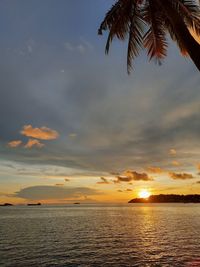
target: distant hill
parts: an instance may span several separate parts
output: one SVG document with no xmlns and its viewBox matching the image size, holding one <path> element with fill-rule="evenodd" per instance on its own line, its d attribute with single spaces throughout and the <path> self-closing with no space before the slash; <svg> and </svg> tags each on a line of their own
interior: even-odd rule
<svg viewBox="0 0 200 267">
<path fill-rule="evenodd" d="M 169 194 L 162 194 L 158 195 L 151 195 L 148 199 L 140 198 L 135 198 L 129 201 L 128 203 L 200 203 L 200 195 L 198 194 L 185 195 Z"/>
<path fill-rule="evenodd" d="M 3 203 L 5 204 L 0 204 L 0 206 L 13 206 L 13 204 L 7 203 Z"/>
</svg>

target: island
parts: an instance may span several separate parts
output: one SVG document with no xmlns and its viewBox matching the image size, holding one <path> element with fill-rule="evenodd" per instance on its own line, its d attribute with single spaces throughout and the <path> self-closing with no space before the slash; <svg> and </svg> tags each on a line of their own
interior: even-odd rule
<svg viewBox="0 0 200 267">
<path fill-rule="evenodd" d="M 161 194 L 159 195 L 152 195 L 147 198 L 135 198 L 129 201 L 128 203 L 200 203 L 200 195 L 198 194 L 181 195 L 175 194 Z"/>
<path fill-rule="evenodd" d="M 40 206 L 42 204 L 40 203 L 28 203 L 27 206 Z"/>
<path fill-rule="evenodd" d="M 0 206 L 13 206 L 13 204 L 9 203 L 3 203 L 5 204 L 0 204 Z"/>
</svg>

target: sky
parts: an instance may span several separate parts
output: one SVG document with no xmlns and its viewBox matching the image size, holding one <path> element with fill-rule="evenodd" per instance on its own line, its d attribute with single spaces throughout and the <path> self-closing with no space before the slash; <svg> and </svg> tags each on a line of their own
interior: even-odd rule
<svg viewBox="0 0 200 267">
<path fill-rule="evenodd" d="M 154 194 L 187 194 L 200 193 L 200 119 L 200 74 L 189 58 L 181 56 L 176 46 L 169 41 L 168 55 L 161 66 L 149 61 L 144 50 L 135 61 L 131 75 L 126 74 L 126 51 L 127 43 L 113 42 L 109 56 L 104 53 L 106 35 L 98 36 L 97 31 L 105 13 L 114 1 L 110 0 L 28 0 L 20 0 L 14 1 L 0 0 L 0 30 L 1 34 L 0 53 L 0 115 L 0 203 L 8 202 L 18 204 L 40 201 L 44 203 L 71 203 L 78 201 L 85 203 L 120 202 L 124 203 L 137 196 L 140 190 L 145 189 Z"/>
</svg>

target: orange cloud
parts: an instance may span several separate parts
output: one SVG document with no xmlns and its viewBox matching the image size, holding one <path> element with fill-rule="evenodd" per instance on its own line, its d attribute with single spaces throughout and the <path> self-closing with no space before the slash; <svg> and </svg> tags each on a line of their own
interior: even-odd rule
<svg viewBox="0 0 200 267">
<path fill-rule="evenodd" d="M 176 155 L 177 154 L 176 150 L 172 148 L 171 150 L 170 148 L 169 154 L 172 155 Z"/>
<path fill-rule="evenodd" d="M 111 175 L 116 176 L 120 175 L 120 173 L 118 172 L 110 172 Z"/>
<path fill-rule="evenodd" d="M 156 173 L 161 173 L 166 172 L 159 167 L 151 166 L 146 168 L 148 169 L 147 170 L 148 172 L 158 174 Z"/>
<path fill-rule="evenodd" d="M 200 162 L 197 166 L 197 168 L 200 172 Z"/>
<path fill-rule="evenodd" d="M 128 189 L 130 188 L 126 189 L 127 192 L 131 192 L 132 190 L 133 189 Z"/>
<path fill-rule="evenodd" d="M 192 174 L 186 173 L 178 173 L 170 172 L 169 174 L 172 179 L 176 180 L 180 179 L 178 180 L 182 180 L 193 179 L 194 178 Z"/>
<path fill-rule="evenodd" d="M 30 125 L 25 125 L 20 133 L 23 135 L 28 136 L 26 137 L 31 137 L 43 140 L 50 140 L 57 139 L 59 136 L 58 132 L 49 128 L 45 127 L 38 128 L 34 128 Z"/>
<path fill-rule="evenodd" d="M 14 141 L 10 141 L 8 144 L 9 147 L 14 148 L 19 147 L 22 143 L 22 141 L 20 140 L 12 140 Z"/>
<path fill-rule="evenodd" d="M 110 183 L 106 178 L 102 177 L 100 177 L 101 181 L 97 182 L 97 184 L 110 184 Z"/>
<path fill-rule="evenodd" d="M 25 146 L 24 147 L 28 149 L 32 148 L 33 147 L 41 148 L 45 145 L 43 144 L 39 141 L 35 139 L 29 139 Z"/>
<path fill-rule="evenodd" d="M 139 173 L 135 171 L 129 170 L 128 170 L 124 172 L 124 175 L 132 179 L 133 180 L 138 181 L 142 180 L 145 181 L 149 181 L 153 180 L 152 178 L 147 175 L 149 174 L 143 173 Z"/>
<path fill-rule="evenodd" d="M 176 166 L 180 166 L 181 164 L 177 161 L 172 161 L 172 165 Z"/>
</svg>

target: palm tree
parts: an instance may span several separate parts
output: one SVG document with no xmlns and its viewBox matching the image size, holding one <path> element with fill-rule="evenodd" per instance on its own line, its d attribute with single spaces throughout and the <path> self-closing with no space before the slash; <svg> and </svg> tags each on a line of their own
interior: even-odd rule
<svg viewBox="0 0 200 267">
<path fill-rule="evenodd" d="M 172 40 L 176 42 L 180 50 L 183 55 L 189 55 L 192 60 L 198 69 L 200 70 L 200 44 L 194 39 L 189 30 L 190 28 L 198 35 L 200 35 L 200 7 L 196 0 L 118 0 L 107 13 L 103 21 L 100 26 L 98 33 L 101 35 L 105 29 L 109 31 L 106 47 L 106 53 L 108 53 L 110 45 L 114 37 L 116 37 L 121 40 L 125 40 L 128 36 L 127 67 L 128 74 L 132 67 L 132 60 L 139 54 L 139 50 L 143 47 L 147 49 L 150 60 L 154 58 L 159 64 L 167 54 L 167 34 L 169 34 Z"/>
</svg>

